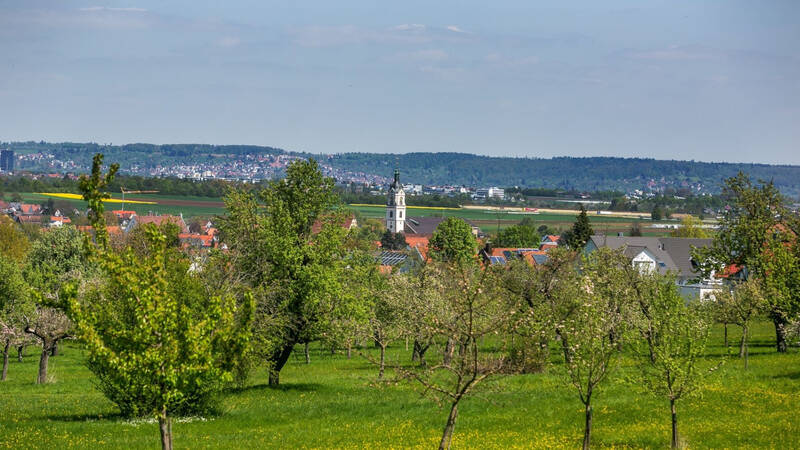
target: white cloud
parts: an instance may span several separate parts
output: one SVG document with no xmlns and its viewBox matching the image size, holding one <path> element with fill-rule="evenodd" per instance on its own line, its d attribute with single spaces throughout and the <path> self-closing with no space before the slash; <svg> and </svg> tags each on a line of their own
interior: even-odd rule
<svg viewBox="0 0 800 450">
<path fill-rule="evenodd" d="M 418 30 L 423 30 L 427 27 L 426 26 L 422 24 L 401 24 L 390 28 L 393 30 L 401 31 Z"/>
<path fill-rule="evenodd" d="M 462 30 L 462 29 L 455 25 L 449 25 L 445 27 L 447 30 L 458 33 L 467 33 L 467 31 Z"/>
</svg>

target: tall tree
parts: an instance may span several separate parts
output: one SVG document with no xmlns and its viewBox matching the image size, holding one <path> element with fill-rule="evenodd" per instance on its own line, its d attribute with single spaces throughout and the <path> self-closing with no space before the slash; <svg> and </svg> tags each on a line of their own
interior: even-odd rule
<svg viewBox="0 0 800 450">
<path fill-rule="evenodd" d="M 233 191 L 225 199 L 228 217 L 221 221 L 220 227 L 226 243 L 233 254 L 234 267 L 255 291 L 259 314 L 256 318 L 256 336 L 259 340 L 258 347 L 270 366 L 270 385 L 279 384 L 279 373 L 287 361 L 295 345 L 321 320 L 341 291 L 341 274 L 344 267 L 344 238 L 347 231 L 340 225 L 342 221 L 333 210 L 338 201 L 333 189 L 333 180 L 323 176 L 316 161 L 311 159 L 294 161 L 287 169 L 285 179 L 271 182 L 268 187 L 257 194 L 243 191 Z M 321 225 L 316 233 L 315 222 Z"/>
<path fill-rule="evenodd" d="M 229 353 L 244 351 L 248 341 L 252 302 L 241 323 L 236 323 L 236 306 L 231 296 L 198 297 L 191 294 L 191 286 L 184 282 L 175 283 L 176 278 L 187 277 L 188 264 L 172 264 L 165 236 L 152 226 L 147 229 L 151 253 L 148 259 L 141 259 L 129 248 L 121 252 L 110 249 L 104 220 L 102 200 L 110 196 L 103 188 L 113 179 L 117 166 L 112 166 L 107 175 L 101 175 L 102 155 L 95 155 L 91 177 L 82 176 L 80 186 L 93 212 L 92 223 L 96 231 L 97 246 L 87 243 L 87 249 L 105 277 L 105 282 L 96 288 L 70 283 L 62 289 L 69 304 L 68 311 L 75 322 L 77 333 L 87 346 L 89 367 L 100 380 L 100 389 L 127 414 L 151 414 L 158 417 L 162 449 L 172 449 L 172 415 L 177 411 L 192 409 L 190 405 L 205 401 L 232 378 Z"/>
<path fill-rule="evenodd" d="M 472 227 L 462 219 L 453 217 L 449 217 L 438 225 L 429 242 L 430 252 L 431 257 L 435 260 L 460 265 L 476 261 L 475 257 L 477 249 L 477 241 L 472 231 Z"/>
<path fill-rule="evenodd" d="M 723 215 L 711 246 L 693 251 L 693 259 L 699 262 L 701 271 L 705 277 L 713 276 L 730 266 L 742 269 L 741 274 L 759 277 L 772 293 L 781 295 L 770 295 L 770 316 L 776 329 L 776 349 L 784 353 L 787 349 L 785 327 L 796 315 L 800 306 L 800 291 L 790 288 L 798 277 L 797 272 L 800 265 L 796 263 L 799 252 L 796 237 L 800 230 L 797 217 L 784 206 L 784 198 L 772 182 L 762 182 L 758 185 L 754 184 L 746 174 L 740 172 L 737 176 L 726 179 L 723 194 L 730 202 Z"/>
<path fill-rule="evenodd" d="M 567 232 L 563 238 L 567 245 L 574 250 L 580 250 L 584 247 L 594 233 L 585 208 L 581 203 L 579 213 L 577 216 L 572 228 Z"/>
<path fill-rule="evenodd" d="M 25 234 L 8 216 L 0 215 L 0 254 L 17 261 L 21 261 L 26 257 L 29 247 L 29 240 Z"/>
</svg>

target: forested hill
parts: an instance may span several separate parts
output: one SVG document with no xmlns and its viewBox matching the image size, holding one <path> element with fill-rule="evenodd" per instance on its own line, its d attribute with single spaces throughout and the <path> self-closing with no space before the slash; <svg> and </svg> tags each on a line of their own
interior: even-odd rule
<svg viewBox="0 0 800 450">
<path fill-rule="evenodd" d="M 651 180 L 659 184 L 675 185 L 700 183 L 710 191 L 717 191 L 724 178 L 735 175 L 739 170 L 747 173 L 754 179 L 773 180 L 786 194 L 793 195 L 800 193 L 800 166 L 755 164 L 712 163 L 689 161 L 660 160 L 637 158 L 595 157 L 518 158 L 492 157 L 458 153 L 411 153 L 398 155 L 392 154 L 345 153 L 329 156 L 323 161 L 336 168 L 346 168 L 352 171 L 390 173 L 395 166 L 401 168 L 403 179 L 409 182 L 428 184 L 458 184 L 488 186 L 552 187 L 592 191 L 617 189 L 623 191 L 642 188 Z"/>
<path fill-rule="evenodd" d="M 703 192 L 718 192 L 723 179 L 743 170 L 755 180 L 773 180 L 783 193 L 795 198 L 800 196 L 800 166 L 755 164 L 714 163 L 633 158 L 597 157 L 516 158 L 483 156 L 461 153 L 422 153 L 388 154 L 352 153 L 325 155 L 286 151 L 278 148 L 252 145 L 224 145 L 186 144 L 154 145 L 150 144 L 102 145 L 92 143 L 0 142 L 0 148 L 9 148 L 21 154 L 46 154 L 58 161 L 74 161 L 73 167 L 61 166 L 62 171 L 87 171 L 95 152 L 105 153 L 108 161 L 119 162 L 126 172 L 138 174 L 132 169 L 185 164 L 224 164 L 248 159 L 252 164 L 269 164 L 269 159 L 260 156 L 290 155 L 316 158 L 337 177 L 356 173 L 390 177 L 395 167 L 400 168 L 403 182 L 430 185 L 451 185 L 548 188 L 585 191 L 619 190 L 624 192 L 651 187 L 698 188 Z M 36 168 L 37 161 L 27 163 L 28 167 Z"/>
</svg>

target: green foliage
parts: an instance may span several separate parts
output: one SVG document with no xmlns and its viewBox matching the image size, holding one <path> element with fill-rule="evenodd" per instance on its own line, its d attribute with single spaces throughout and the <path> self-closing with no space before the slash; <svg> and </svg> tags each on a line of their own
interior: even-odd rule
<svg viewBox="0 0 800 450">
<path fill-rule="evenodd" d="M 499 232 L 493 243 L 493 247 L 527 248 L 537 248 L 541 242 L 541 238 L 533 224 L 527 225 L 520 224 L 511 226 Z"/>
<path fill-rule="evenodd" d="M 797 237 L 800 230 L 800 220 L 785 207 L 783 197 L 772 182 L 763 182 L 755 186 L 747 175 L 740 173 L 725 181 L 724 193 L 730 200 L 730 206 L 720 220 L 720 227 L 715 235 L 712 246 L 695 250 L 693 256 L 704 276 L 709 276 L 730 264 L 743 268 L 743 275 L 760 277 L 770 299 L 770 315 L 775 323 L 777 350 L 786 352 L 785 327 L 800 311 L 800 248 L 797 244 Z"/>
<path fill-rule="evenodd" d="M 404 235 L 402 232 L 394 233 L 388 230 L 386 230 L 381 237 L 380 241 L 381 243 L 381 248 L 385 250 L 401 250 L 405 249 L 408 245 Z"/>
<path fill-rule="evenodd" d="M 585 208 L 582 203 L 580 206 L 580 211 L 571 229 L 562 235 L 562 239 L 570 249 L 577 250 L 582 249 L 586 244 L 594 233 Z"/>
<path fill-rule="evenodd" d="M 634 348 L 639 355 L 640 385 L 652 394 L 667 398 L 671 404 L 672 422 L 672 447 L 677 448 L 679 444 L 676 403 L 679 400 L 697 392 L 702 388 L 704 377 L 711 372 L 699 368 L 701 360 L 706 356 L 706 349 L 709 332 L 709 323 L 700 308 L 687 304 L 684 298 L 680 296 L 673 278 L 653 275 L 651 295 L 640 297 L 640 310 L 636 322 L 641 338 L 635 342 Z"/>
<path fill-rule="evenodd" d="M 232 355 L 245 351 L 249 341 L 249 328 L 253 307 L 252 300 L 247 302 L 238 324 L 234 299 L 230 296 L 206 296 L 188 273 L 188 264 L 167 249 L 165 236 L 152 226 L 146 230 L 151 253 L 147 259 L 140 258 L 129 248 L 121 252 L 113 251 L 107 242 L 101 199 L 108 195 L 100 189 L 113 177 L 113 170 L 105 176 L 101 175 L 102 154 L 94 158 L 91 178 L 83 177 L 81 184 L 84 196 L 93 207 L 92 224 L 97 231 L 98 246 L 86 244 L 91 257 L 101 269 L 103 278 L 95 284 L 69 284 L 63 289 L 78 336 L 86 345 L 88 352 L 88 366 L 98 378 L 100 390 L 127 415 L 154 415 L 160 418 L 163 448 L 172 448 L 171 415 L 178 413 L 196 412 L 208 406 L 213 395 L 232 379 Z"/>
<path fill-rule="evenodd" d="M 10 258 L 19 262 L 24 260 L 27 254 L 30 245 L 27 237 L 17 225 L 7 216 L 0 215 L 0 256 L 4 256 Z"/>
<path fill-rule="evenodd" d="M 475 261 L 475 256 L 477 249 L 477 241 L 472 232 L 472 228 L 468 223 L 461 219 L 453 217 L 449 217 L 438 225 L 429 242 L 431 256 L 434 260 L 448 262 L 455 264 L 467 264 Z"/>
<path fill-rule="evenodd" d="M 273 182 L 257 196 L 251 192 L 233 191 L 225 198 L 229 215 L 221 221 L 220 227 L 230 251 L 235 255 L 233 268 L 247 284 L 253 288 L 257 298 L 259 314 L 256 318 L 257 347 L 273 370 L 273 383 L 278 383 L 278 374 L 288 359 L 294 345 L 302 340 L 310 339 L 319 332 L 318 325 L 326 320 L 324 316 L 341 292 L 342 274 L 344 262 L 346 230 L 340 226 L 342 222 L 341 212 L 336 213 L 337 198 L 333 192 L 333 180 L 322 175 L 316 162 L 301 160 L 288 166 L 286 178 Z M 320 231 L 314 234 L 312 225 L 320 223 Z"/>
<path fill-rule="evenodd" d="M 686 215 L 681 221 L 681 226 L 671 232 L 671 237 L 692 238 L 708 238 L 709 234 L 706 230 L 702 228 L 703 222 L 699 219 L 691 215 Z"/>
</svg>

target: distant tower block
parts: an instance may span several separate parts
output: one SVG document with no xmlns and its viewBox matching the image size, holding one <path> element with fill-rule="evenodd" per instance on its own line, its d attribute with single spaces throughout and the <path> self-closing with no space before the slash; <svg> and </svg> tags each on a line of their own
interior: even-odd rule
<svg viewBox="0 0 800 450">
<path fill-rule="evenodd" d="M 394 170 L 394 180 L 389 189 L 388 194 L 388 199 L 386 211 L 386 224 L 387 230 L 393 233 L 403 232 L 405 227 L 406 212 L 405 195 L 402 185 L 399 180 L 399 170 Z"/>
</svg>

